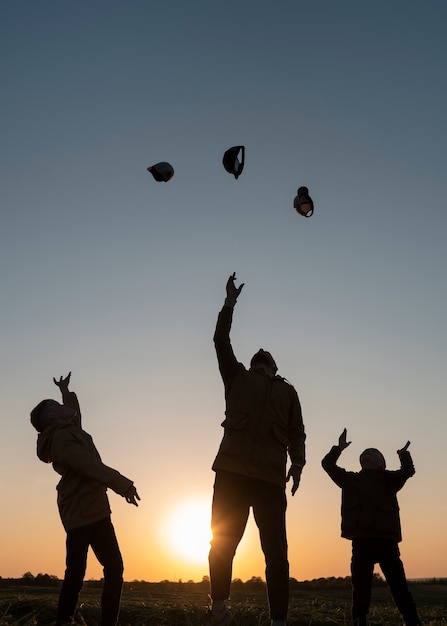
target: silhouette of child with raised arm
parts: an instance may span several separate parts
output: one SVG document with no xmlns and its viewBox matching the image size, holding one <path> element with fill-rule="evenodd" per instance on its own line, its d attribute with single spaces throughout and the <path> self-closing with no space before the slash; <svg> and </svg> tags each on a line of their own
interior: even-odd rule
<svg viewBox="0 0 447 626">
<path fill-rule="evenodd" d="M 124 497 L 128 503 L 138 506 L 139 497 L 133 482 L 103 463 L 90 435 L 82 430 L 80 410 L 76 394 L 68 389 L 71 372 L 64 378 L 52 379 L 61 391 L 63 404 L 51 399 L 41 401 L 31 412 L 31 423 L 39 433 L 37 440 L 37 455 L 44 463 L 52 463 L 55 471 L 61 475 L 57 488 L 57 501 L 61 519 L 67 534 L 66 545 L 66 569 L 57 609 L 57 624 L 71 623 L 73 618 L 85 575 L 89 545 L 104 569 L 104 582 L 101 602 L 102 626 L 115 626 L 118 618 L 123 579 L 123 562 L 111 518 L 111 512 L 106 491 L 110 488 Z"/>
<path fill-rule="evenodd" d="M 397 452 L 401 464 L 400 469 L 393 471 L 386 470 L 386 462 L 381 452 L 374 448 L 367 448 L 360 456 L 361 472 L 347 471 L 340 467 L 336 463 L 343 450 L 351 444 L 347 440 L 347 432 L 344 428 L 338 442 L 322 460 L 322 466 L 336 484 L 342 489 L 341 522 L 341 536 L 352 541 L 351 575 L 352 579 L 352 613 L 353 623 L 357 626 L 366 626 L 369 612 L 374 565 L 378 563 L 388 584 L 393 598 L 407 626 L 416 626 L 421 624 L 412 596 L 409 591 L 398 545 L 402 538 L 397 493 L 415 472 L 413 462 L 408 449 L 410 442 Z"/>
</svg>

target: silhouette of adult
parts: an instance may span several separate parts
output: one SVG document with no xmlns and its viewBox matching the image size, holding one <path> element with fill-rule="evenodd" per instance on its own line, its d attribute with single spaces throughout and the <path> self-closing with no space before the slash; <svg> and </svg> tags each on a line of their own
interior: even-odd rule
<svg viewBox="0 0 447 626">
<path fill-rule="evenodd" d="M 205 624 L 214 625 L 227 624 L 231 619 L 231 614 L 225 604 L 230 595 L 233 559 L 238 545 L 243 536 L 251 507 L 260 533 L 261 546 L 265 557 L 267 592 L 272 622 L 275 626 L 284 624 L 287 618 L 289 595 L 289 569 L 285 517 L 287 503 L 285 489 L 287 481 L 292 478 L 292 496 L 297 491 L 305 460 L 305 435 L 299 398 L 293 386 L 277 374 L 277 366 L 271 354 L 261 349 L 252 357 L 249 370 L 236 359 L 229 339 L 234 307 L 243 287 L 235 287 L 236 276 L 234 272 L 227 281 L 225 303 L 218 316 L 214 339 L 219 368 L 224 385 L 226 406 L 223 437 L 212 468 L 216 472 L 212 505 L 212 538 L 209 559 L 211 605 L 208 609 Z M 290 457 L 291 467 L 286 474 L 287 453 Z"/>
</svg>

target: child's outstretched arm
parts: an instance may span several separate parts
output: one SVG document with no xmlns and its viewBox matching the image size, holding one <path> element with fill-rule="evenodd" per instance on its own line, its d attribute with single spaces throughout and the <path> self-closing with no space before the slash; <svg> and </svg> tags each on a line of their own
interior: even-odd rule
<svg viewBox="0 0 447 626">
<path fill-rule="evenodd" d="M 71 375 L 70 371 L 64 379 L 61 375 L 59 380 L 56 380 L 55 376 L 54 378 L 53 376 L 53 381 L 56 386 L 58 386 L 61 391 L 62 395 L 62 397 L 67 394 L 69 393 L 68 387 L 70 382 Z"/>
<path fill-rule="evenodd" d="M 410 453 L 408 449 L 410 445 L 410 441 L 409 440 L 401 449 L 397 450 L 397 452 L 401 465 L 400 469 L 395 472 L 397 485 L 397 489 L 400 489 L 405 484 L 406 480 L 415 474 L 415 470 L 412 458 Z"/>
<path fill-rule="evenodd" d="M 339 487 L 342 487 L 347 473 L 346 470 L 337 465 L 337 461 L 340 456 L 342 451 L 352 443 L 347 441 L 347 431 L 345 427 L 339 438 L 338 445 L 334 445 L 322 461 L 322 467 Z"/>
<path fill-rule="evenodd" d="M 80 408 L 76 394 L 68 389 L 71 377 L 71 373 L 70 371 L 66 377 L 60 376 L 59 380 L 53 377 L 53 382 L 61 390 L 63 404 L 72 408 L 76 410 L 76 422 L 79 427 L 81 427 L 81 415 Z"/>
</svg>

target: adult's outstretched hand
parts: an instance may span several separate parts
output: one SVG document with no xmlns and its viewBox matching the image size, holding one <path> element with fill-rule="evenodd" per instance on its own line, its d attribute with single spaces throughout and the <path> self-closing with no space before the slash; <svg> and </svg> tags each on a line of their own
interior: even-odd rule
<svg viewBox="0 0 447 626">
<path fill-rule="evenodd" d="M 226 295 L 229 300 L 236 301 L 244 285 L 244 282 L 238 287 L 235 286 L 236 274 L 235 272 L 227 279 L 226 290 Z"/>
</svg>

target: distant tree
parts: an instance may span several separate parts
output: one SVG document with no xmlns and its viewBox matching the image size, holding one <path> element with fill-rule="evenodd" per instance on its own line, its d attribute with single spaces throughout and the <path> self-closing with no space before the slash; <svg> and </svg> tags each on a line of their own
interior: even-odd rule
<svg viewBox="0 0 447 626">
<path fill-rule="evenodd" d="M 255 589 L 260 589 L 264 588 L 265 584 L 261 577 L 253 576 L 250 580 L 246 581 L 245 585 L 250 588 Z"/>
<path fill-rule="evenodd" d="M 303 589 L 314 590 L 312 589 L 343 588 L 350 587 L 351 583 L 350 577 L 330 577 L 326 578 L 321 578 L 309 580 L 306 580 L 302 582 L 294 581 L 293 588 L 297 588 L 297 586 Z"/>
<path fill-rule="evenodd" d="M 160 584 L 160 588 L 164 590 L 171 590 L 173 585 L 176 584 L 166 579 L 164 579 L 158 584 Z"/>
<path fill-rule="evenodd" d="M 54 587 L 58 586 L 59 582 L 57 576 L 46 574 L 38 573 L 34 580 L 34 584 L 38 586 L 50 587 Z"/>
<path fill-rule="evenodd" d="M 299 586 L 300 584 L 296 578 L 291 577 L 289 580 L 290 589 L 292 590 L 296 590 Z"/>
</svg>

